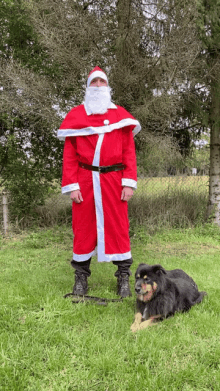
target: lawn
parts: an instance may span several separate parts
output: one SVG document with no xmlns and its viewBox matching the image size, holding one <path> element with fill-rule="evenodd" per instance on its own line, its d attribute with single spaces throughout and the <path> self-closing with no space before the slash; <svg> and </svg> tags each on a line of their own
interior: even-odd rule
<svg viewBox="0 0 220 391">
<path fill-rule="evenodd" d="M 132 251 L 133 259 L 131 283 L 133 296 L 120 302 L 113 302 L 105 306 L 89 303 L 72 304 L 71 298 L 64 299 L 63 295 L 71 291 L 74 279 L 70 263 L 72 251 L 72 239 L 71 228 L 61 227 L 29 233 L 5 240 L 1 240 L 0 261 L 1 317 L 0 390 L 9 391 L 135 391 L 143 390 L 202 391 L 219 390 L 220 378 L 220 348 L 219 337 L 220 333 L 219 310 L 220 289 L 219 285 L 220 263 L 220 233 L 218 228 L 207 225 L 201 228 L 182 230 L 164 230 L 151 237 L 144 229 L 138 230 L 132 240 Z M 140 262 L 145 262 L 150 264 L 159 263 L 168 269 L 179 267 L 183 269 L 193 277 L 201 290 L 206 290 L 208 294 L 202 303 L 192 308 L 188 313 L 176 315 L 150 328 L 133 334 L 130 330 L 135 311 L 134 278 L 135 269 Z M 89 280 L 89 294 L 109 298 L 116 298 L 116 280 L 114 276 L 115 268 L 113 264 L 98 264 L 93 258 L 92 267 L 92 275 Z"/>
</svg>

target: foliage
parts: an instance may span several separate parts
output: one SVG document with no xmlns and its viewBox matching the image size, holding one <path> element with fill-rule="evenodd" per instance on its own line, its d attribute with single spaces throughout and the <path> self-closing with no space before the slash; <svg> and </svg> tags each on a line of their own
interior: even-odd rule
<svg viewBox="0 0 220 391">
<path fill-rule="evenodd" d="M 169 174 L 174 175 L 184 167 L 184 160 L 179 152 L 179 148 L 175 140 L 167 135 L 153 135 L 148 133 L 144 140 L 145 147 L 140 148 L 137 155 L 138 175 L 151 177 L 158 176 L 166 176 Z M 139 141 L 142 137 L 141 133 L 138 137 L 137 143 L 139 146 Z"/>
<path fill-rule="evenodd" d="M 201 174 L 208 173 L 210 161 L 210 135 L 208 134 L 203 134 L 203 138 L 201 142 L 200 143 L 195 145 L 194 148 L 192 148 L 190 156 L 186 158 L 185 162 L 188 168 L 197 168 L 199 174 Z"/>
<path fill-rule="evenodd" d="M 5 187 L 10 193 L 10 210 L 11 218 L 21 219 L 29 218 L 36 206 L 42 203 L 53 180 L 61 175 L 60 166 L 62 150 L 62 145 L 54 136 L 54 131 L 60 120 L 53 106 L 54 100 L 46 78 L 52 81 L 57 71 L 56 65 L 50 62 L 46 51 L 39 41 L 21 1 L 1 1 L 1 11 L 0 15 L 1 25 L 1 35 L 0 48 L 2 72 L 0 77 L 1 89 L 1 103 L 2 111 L 0 117 L 0 185 Z"/>
<path fill-rule="evenodd" d="M 26 218 L 34 217 L 34 209 L 37 205 L 42 204 L 48 190 L 48 184 L 52 179 L 49 167 L 44 166 L 45 162 L 41 155 L 38 157 L 38 161 L 32 159 L 28 152 L 19 147 L 20 145 L 16 141 L 15 136 L 10 136 L 7 141 L 5 156 L 8 161 L 6 167 L 2 172 L 2 177 L 4 186 L 10 193 L 10 218 L 20 220 L 26 216 Z"/>
<path fill-rule="evenodd" d="M 110 81 L 113 91 L 113 97 L 117 103 L 122 105 L 129 110 L 141 121 L 144 135 L 150 132 L 168 133 L 173 132 L 178 141 L 181 137 L 182 148 L 181 152 L 190 148 L 190 131 L 195 127 L 195 134 L 199 135 L 198 129 L 201 125 L 201 120 L 187 125 L 187 114 L 184 118 L 182 106 L 183 100 L 179 98 L 183 93 L 187 94 L 188 86 L 187 79 L 196 66 L 195 60 L 200 50 L 196 27 L 197 9 L 195 4 L 188 0 L 181 3 L 177 1 L 159 2 L 149 1 L 148 5 L 136 0 L 120 0 L 114 3 L 107 0 L 93 1 L 89 3 L 83 0 L 79 2 L 51 0 L 39 0 L 35 2 L 22 0 L 21 4 L 31 22 L 38 39 L 47 56 L 47 62 L 52 69 L 55 75 L 52 79 L 52 73 L 39 66 L 43 81 L 36 88 L 39 97 L 49 96 L 51 100 L 56 96 L 59 107 L 66 111 L 75 104 L 80 103 L 83 97 L 82 86 L 92 66 L 98 64 L 109 71 Z M 20 79 L 26 82 L 28 75 L 20 74 Z M 43 110 L 52 104 L 49 100 L 43 105 Z M 49 94 L 45 94 L 44 88 L 46 82 Z"/>
<path fill-rule="evenodd" d="M 21 0 L 17 0 L 9 1 L 1 0 L 0 22 L 1 26 L 0 57 L 2 71 L 0 77 L 2 111 L 7 113 L 9 117 L 17 115 L 28 117 L 30 113 L 35 116 L 35 121 L 38 116 L 51 121 L 53 116 L 49 114 L 54 103 L 54 92 L 51 88 L 53 79 L 58 77 L 58 72 L 57 65 L 49 59 L 47 52 L 44 46 L 40 44 L 38 37 L 32 26 L 31 21 Z"/>
<path fill-rule="evenodd" d="M 58 140 L 53 137 L 46 129 L 43 130 L 43 124 L 39 131 L 37 125 L 33 130 L 33 123 L 31 126 L 27 120 L 17 116 L 12 120 L 4 116 L 4 126 L 7 126 L 7 130 L 2 137 L 2 141 L 0 153 L 1 179 L 0 184 L 7 189 L 10 195 L 10 201 L 9 208 L 11 221 L 16 220 L 16 221 L 25 220 L 25 226 L 30 219 L 33 219 L 36 212 L 36 206 L 41 205 L 48 194 L 48 189 L 51 187 L 55 177 L 60 177 L 60 169 L 57 161 L 61 160 L 61 149 Z M 27 130 L 25 133 L 25 127 Z"/>
<path fill-rule="evenodd" d="M 198 21 L 198 27 L 200 32 L 200 36 L 202 40 L 204 47 L 209 53 L 209 54 L 214 53 L 218 54 L 218 50 L 220 43 L 220 29 L 219 22 L 220 4 L 219 0 L 199 0 L 198 3 L 199 16 Z"/>
<path fill-rule="evenodd" d="M 104 62 L 102 50 L 104 45 L 103 38 L 103 30 L 104 22 L 96 15 L 103 2 L 94 2 L 94 10 L 90 11 L 89 3 L 85 0 L 74 2 L 70 0 L 63 1 L 55 0 L 49 0 L 27 1 L 23 0 L 22 3 L 26 9 L 28 15 L 41 43 L 45 48 L 50 59 L 50 63 L 58 65 L 59 72 L 51 86 L 51 90 L 55 85 L 59 107 L 66 111 L 74 105 L 81 103 L 84 93 L 82 89 L 82 85 L 87 77 L 92 65 L 100 64 L 100 66 L 104 66 Z"/>
</svg>

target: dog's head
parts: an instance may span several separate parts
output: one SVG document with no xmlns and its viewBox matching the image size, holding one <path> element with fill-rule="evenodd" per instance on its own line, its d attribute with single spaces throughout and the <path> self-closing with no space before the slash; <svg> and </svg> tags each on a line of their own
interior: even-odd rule
<svg viewBox="0 0 220 391">
<path fill-rule="evenodd" d="M 137 269 L 135 275 L 135 291 L 139 300 L 143 302 L 147 302 L 150 301 L 158 290 L 162 281 L 162 276 L 167 273 L 166 272 L 164 268 L 160 265 L 158 264 L 152 266 L 145 264 L 140 264 Z"/>
</svg>

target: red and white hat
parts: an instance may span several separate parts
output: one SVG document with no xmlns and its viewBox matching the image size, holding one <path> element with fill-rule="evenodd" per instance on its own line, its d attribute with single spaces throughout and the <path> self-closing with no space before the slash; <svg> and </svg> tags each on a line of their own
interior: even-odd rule
<svg viewBox="0 0 220 391">
<path fill-rule="evenodd" d="M 97 66 L 89 73 L 87 82 L 87 86 L 88 88 L 90 84 L 93 79 L 98 77 L 104 79 L 108 84 L 108 79 L 106 74 L 102 69 Z"/>
</svg>

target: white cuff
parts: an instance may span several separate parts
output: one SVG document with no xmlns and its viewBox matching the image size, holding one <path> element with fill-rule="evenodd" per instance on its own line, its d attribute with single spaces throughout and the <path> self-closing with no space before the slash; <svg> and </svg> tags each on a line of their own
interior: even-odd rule
<svg viewBox="0 0 220 391">
<path fill-rule="evenodd" d="M 74 183 L 74 184 L 67 185 L 63 187 L 62 187 L 61 191 L 62 189 L 62 194 L 69 195 L 72 191 L 76 190 L 80 190 L 80 187 L 78 183 Z"/>
<path fill-rule="evenodd" d="M 82 262 L 86 261 L 93 256 L 96 256 L 97 254 L 97 249 L 96 247 L 93 251 L 88 254 L 82 254 L 80 255 L 73 253 L 73 260 L 77 262 Z"/>
<path fill-rule="evenodd" d="M 122 178 L 122 186 L 125 186 L 130 187 L 136 189 L 137 187 L 137 181 L 136 181 L 132 179 Z"/>
</svg>

